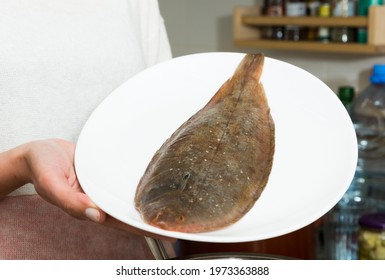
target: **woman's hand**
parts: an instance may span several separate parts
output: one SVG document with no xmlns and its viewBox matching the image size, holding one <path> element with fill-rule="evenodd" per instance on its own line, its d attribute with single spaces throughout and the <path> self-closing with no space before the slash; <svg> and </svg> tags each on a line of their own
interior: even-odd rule
<svg viewBox="0 0 385 280">
<path fill-rule="evenodd" d="M 88 219 L 106 226 L 112 227 L 138 234 L 156 238 L 164 238 L 127 225 L 108 215 L 94 204 L 91 200 L 83 191 L 78 181 L 74 166 L 74 157 L 76 145 L 71 142 L 59 139 L 50 139 L 48 140 L 40 140 L 27 143 L 8 151 L 0 154 L 0 198 L 10 192 L 27 183 L 32 183 L 40 196 L 47 201 L 59 207 L 72 216 L 81 219 Z"/>
<path fill-rule="evenodd" d="M 52 139 L 50 140 L 42 140 L 28 143 L 24 145 L 24 156 L 26 175 L 29 182 L 33 183 L 38 194 L 47 201 L 59 207 L 72 216 L 81 219 L 89 219 L 95 222 L 103 223 L 107 215 L 98 208 L 82 190 L 76 176 L 74 165 L 75 144 L 61 139 Z"/>
</svg>

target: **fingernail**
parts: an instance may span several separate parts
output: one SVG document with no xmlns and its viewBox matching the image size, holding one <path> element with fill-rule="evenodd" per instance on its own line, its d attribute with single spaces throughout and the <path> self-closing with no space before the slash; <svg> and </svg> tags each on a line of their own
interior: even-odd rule
<svg viewBox="0 0 385 280">
<path fill-rule="evenodd" d="M 95 222 L 99 222 L 100 218 L 100 214 L 98 210 L 94 208 L 88 208 L 85 210 L 85 214 L 87 218 Z"/>
</svg>

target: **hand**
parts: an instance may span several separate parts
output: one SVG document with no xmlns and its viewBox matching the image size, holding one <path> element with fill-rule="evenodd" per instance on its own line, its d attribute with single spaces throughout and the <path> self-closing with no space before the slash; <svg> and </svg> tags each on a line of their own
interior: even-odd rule
<svg viewBox="0 0 385 280">
<path fill-rule="evenodd" d="M 160 238 L 165 239 L 165 237 L 152 234 L 128 225 L 108 215 L 94 204 L 91 200 L 83 191 L 77 179 L 74 164 L 75 144 L 64 140 L 56 139 L 49 140 L 41 140 L 24 144 L 24 156 L 26 167 L 26 175 L 30 182 L 33 183 L 38 194 L 47 201 L 59 207 L 72 216 L 81 219 L 89 219 L 95 222 L 130 232 L 155 238 Z"/>
<path fill-rule="evenodd" d="M 81 219 L 90 219 L 96 222 L 104 222 L 106 214 L 98 208 L 82 190 L 77 179 L 74 167 L 74 162 L 75 144 L 64 140 L 56 139 L 50 140 L 41 140 L 28 143 L 22 146 L 24 150 L 23 153 L 23 158 L 26 166 L 24 175 L 29 182 L 33 183 L 38 194 L 47 201 L 59 207 L 72 216 Z"/>
</svg>

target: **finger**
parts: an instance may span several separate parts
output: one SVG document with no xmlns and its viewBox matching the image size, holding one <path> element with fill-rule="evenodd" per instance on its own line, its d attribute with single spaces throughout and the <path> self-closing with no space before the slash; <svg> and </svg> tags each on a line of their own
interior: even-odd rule
<svg viewBox="0 0 385 280">
<path fill-rule="evenodd" d="M 104 211 L 97 207 L 85 193 L 80 192 L 72 190 L 65 193 L 65 197 L 61 202 L 63 206 L 62 207 L 67 213 L 79 219 L 83 219 L 90 220 L 97 223 L 102 223 L 106 220 L 106 215 Z"/>
<path fill-rule="evenodd" d="M 74 195 L 73 201 L 74 205 L 73 206 L 74 211 L 78 213 L 78 214 L 74 214 L 78 217 L 79 213 L 83 213 L 87 219 L 99 223 L 103 223 L 106 218 L 105 212 L 98 208 L 96 204 L 92 202 L 92 201 L 84 192 L 77 179 L 75 171 L 72 165 L 70 172 L 70 176 L 67 180 L 71 188 Z M 82 211 L 82 205 L 86 205 L 84 211 Z M 75 205 L 80 202 L 79 208 Z"/>
</svg>

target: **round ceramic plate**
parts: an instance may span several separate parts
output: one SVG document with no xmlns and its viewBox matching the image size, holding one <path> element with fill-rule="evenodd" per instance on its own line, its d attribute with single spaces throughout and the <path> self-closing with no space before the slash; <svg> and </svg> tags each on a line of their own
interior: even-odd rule
<svg viewBox="0 0 385 280">
<path fill-rule="evenodd" d="M 259 240 L 279 236 L 306 226 L 323 215 L 337 203 L 349 186 L 355 171 L 357 156 L 357 147 L 354 129 L 346 110 L 331 89 L 313 75 L 293 65 L 266 57 L 262 79 L 276 127 L 276 149 L 272 171 L 267 185 L 260 198 L 246 215 L 236 223 L 221 230 L 191 234 L 162 230 L 144 223 L 134 206 L 134 197 L 137 185 L 154 153 L 169 136 L 186 120 L 204 106 L 220 87 L 232 74 L 244 55 L 240 53 L 203 53 L 180 57 L 158 64 L 136 75 L 114 91 L 96 108 L 82 130 L 76 149 L 75 164 L 79 180 L 84 190 L 98 206 L 109 214 L 125 223 L 149 232 L 180 239 L 211 242 L 242 242 Z"/>
</svg>

